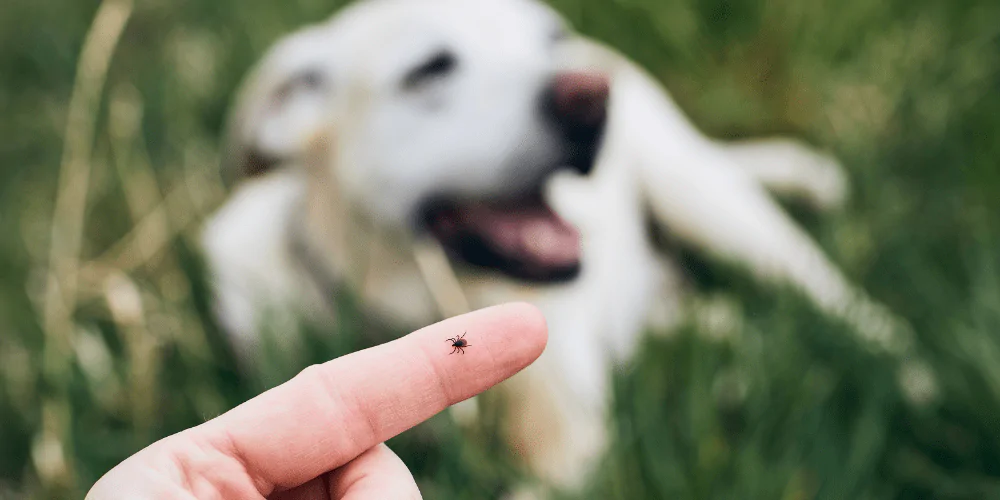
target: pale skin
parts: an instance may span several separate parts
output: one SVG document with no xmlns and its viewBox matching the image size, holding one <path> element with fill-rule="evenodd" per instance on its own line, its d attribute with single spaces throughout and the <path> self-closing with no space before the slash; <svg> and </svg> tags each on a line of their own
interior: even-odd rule
<svg viewBox="0 0 1000 500">
<path fill-rule="evenodd" d="M 535 307 L 525 304 L 506 304 L 448 319 L 386 344 L 358 352 L 306 369 L 293 379 L 208 422 L 163 439 L 133 455 L 102 477 L 89 493 L 86 500 L 139 499 L 328 499 L 421 498 L 417 485 L 404 463 L 382 443 L 450 406 L 482 392 L 525 368 L 542 353 L 547 339 L 545 319 Z M 450 347 L 441 341 L 465 330 L 477 346 L 464 356 L 449 356 Z"/>
</svg>

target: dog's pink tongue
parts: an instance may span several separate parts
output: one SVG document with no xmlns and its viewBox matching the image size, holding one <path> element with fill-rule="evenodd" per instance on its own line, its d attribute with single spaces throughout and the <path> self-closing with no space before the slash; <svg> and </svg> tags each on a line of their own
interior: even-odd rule
<svg viewBox="0 0 1000 500">
<path fill-rule="evenodd" d="M 532 205 L 495 207 L 479 204 L 465 215 L 478 228 L 478 232 L 504 252 L 546 267 L 566 267 L 576 265 L 580 259 L 580 237 L 578 231 L 545 206 Z"/>
</svg>

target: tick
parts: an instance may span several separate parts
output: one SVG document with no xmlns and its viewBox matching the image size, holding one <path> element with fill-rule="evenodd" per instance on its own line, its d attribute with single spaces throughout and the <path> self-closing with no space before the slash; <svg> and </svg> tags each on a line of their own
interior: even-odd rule
<svg viewBox="0 0 1000 500">
<path fill-rule="evenodd" d="M 451 342 L 451 346 L 455 349 L 449 354 L 453 354 L 456 352 L 460 352 L 464 355 L 464 348 L 471 346 L 464 338 L 467 332 L 463 332 L 462 335 L 447 339 L 446 342 Z"/>
</svg>

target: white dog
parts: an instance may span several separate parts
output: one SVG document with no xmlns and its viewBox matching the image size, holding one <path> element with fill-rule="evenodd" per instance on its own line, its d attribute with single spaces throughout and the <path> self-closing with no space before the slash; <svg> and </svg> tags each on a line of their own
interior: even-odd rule
<svg viewBox="0 0 1000 500">
<path fill-rule="evenodd" d="M 578 488 L 606 442 L 605 421 L 609 373 L 614 364 L 628 359 L 646 327 L 675 320 L 682 292 L 678 265 L 656 247 L 648 231 L 651 225 L 710 255 L 746 266 L 756 277 L 797 287 L 821 309 L 844 320 L 872 340 L 890 340 L 891 316 L 854 289 L 768 193 L 799 196 L 821 208 L 836 206 L 844 194 L 843 174 L 836 162 L 792 141 L 775 140 L 725 144 L 705 137 L 686 119 L 658 83 L 620 55 L 569 32 L 555 12 L 531 0 L 365 0 L 278 43 L 251 75 L 235 107 L 228 160 L 240 180 L 230 200 L 207 225 L 203 238 L 215 282 L 220 316 L 242 358 L 252 360 L 262 321 L 332 321 L 330 295 L 348 287 L 375 313 L 411 329 L 457 313 L 509 301 L 531 301 L 544 311 L 550 328 L 549 347 L 534 365 L 501 387 L 516 401 L 507 421 L 511 442 L 538 475 L 560 487 Z"/>
</svg>

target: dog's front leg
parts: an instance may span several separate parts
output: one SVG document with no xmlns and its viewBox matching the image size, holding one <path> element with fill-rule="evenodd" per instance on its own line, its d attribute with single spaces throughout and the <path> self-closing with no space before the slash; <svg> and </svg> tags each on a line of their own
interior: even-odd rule
<svg viewBox="0 0 1000 500">
<path fill-rule="evenodd" d="M 823 310 L 846 321 L 866 339 L 893 351 L 909 347 L 909 329 L 904 322 L 851 286 L 820 249 L 733 157 L 696 130 L 651 78 L 636 69 L 620 73 L 612 98 L 612 134 L 607 145 L 632 168 L 654 214 L 677 237 L 713 255 L 745 266 L 757 276 L 766 280 L 790 283 L 801 290 Z"/>
</svg>

